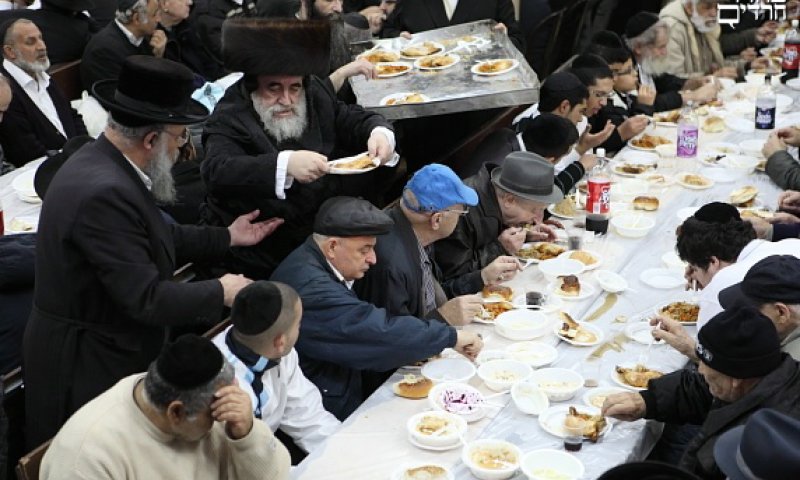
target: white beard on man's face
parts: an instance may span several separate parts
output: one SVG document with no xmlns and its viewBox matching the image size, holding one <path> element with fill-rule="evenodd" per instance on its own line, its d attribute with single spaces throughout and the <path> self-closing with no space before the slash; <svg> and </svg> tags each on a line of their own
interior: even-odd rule
<svg viewBox="0 0 800 480">
<path fill-rule="evenodd" d="M 47 71 L 50 67 L 50 63 L 49 58 L 46 58 L 32 62 L 27 61 L 22 58 L 19 52 L 17 52 L 17 58 L 11 62 L 21 69 L 26 72 L 33 73 L 43 73 Z"/>
<path fill-rule="evenodd" d="M 262 98 L 254 92 L 251 95 L 253 106 L 261 121 L 266 132 L 274 138 L 280 144 L 286 141 L 299 139 L 305 130 L 307 121 L 307 102 L 304 92 L 300 93 L 297 103 L 291 106 L 284 106 L 277 103 L 271 106 L 267 106 Z M 280 112 L 292 109 L 294 115 L 287 117 L 278 118 L 274 117 L 275 112 Z"/>
<path fill-rule="evenodd" d="M 178 153 L 171 159 L 168 151 L 169 147 L 166 136 L 161 136 L 155 148 L 154 156 L 144 171 L 152 181 L 151 192 L 153 196 L 158 203 L 170 205 L 175 203 L 177 195 L 171 170 L 177 158 Z"/>
<path fill-rule="evenodd" d="M 664 60 L 665 57 L 657 58 L 653 56 L 645 57 L 639 62 L 640 69 L 646 74 L 652 77 L 656 77 L 666 73 L 668 69 Z"/>
<path fill-rule="evenodd" d="M 698 14 L 696 10 L 692 12 L 691 21 L 696 30 L 702 33 L 707 33 L 713 30 L 717 27 L 716 19 L 711 19 L 702 16 Z"/>
</svg>

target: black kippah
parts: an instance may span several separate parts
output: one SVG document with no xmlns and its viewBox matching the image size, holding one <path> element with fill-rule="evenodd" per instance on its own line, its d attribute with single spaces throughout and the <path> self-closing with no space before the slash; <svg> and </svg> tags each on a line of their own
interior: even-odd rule
<svg viewBox="0 0 800 480">
<path fill-rule="evenodd" d="M 210 340 L 191 334 L 180 336 L 175 342 L 169 344 L 164 348 L 156 361 L 156 369 L 161 377 L 169 384 L 175 387 L 186 390 L 196 388 L 206 384 L 215 378 L 223 368 L 224 360 L 221 353 Z"/>
<path fill-rule="evenodd" d="M 124 12 L 132 8 L 138 1 L 139 0 L 118 0 L 118 4 L 117 11 L 122 12 Z"/>
<path fill-rule="evenodd" d="M 231 318 L 234 328 L 239 332 L 245 335 L 256 335 L 262 333 L 272 327 L 278 319 L 282 310 L 282 297 L 279 288 L 272 282 L 262 280 L 253 283 L 240 290 L 234 300 L 231 313 Z"/>
<path fill-rule="evenodd" d="M 741 221 L 741 217 L 737 208 L 727 203 L 719 202 L 711 202 L 703 206 L 694 213 L 694 217 L 698 220 L 710 223 L 726 223 L 732 220 Z"/>
<path fill-rule="evenodd" d="M 564 71 L 560 72 L 557 72 L 550 75 L 545 79 L 541 86 L 542 89 L 559 92 L 563 91 L 567 91 L 579 88 L 583 85 L 579 78 L 572 73 Z"/>
<path fill-rule="evenodd" d="M 639 12 L 630 18 L 626 24 L 625 31 L 625 37 L 629 39 L 634 38 L 642 34 L 652 26 L 659 21 L 659 17 L 655 13 L 649 12 Z"/>
</svg>

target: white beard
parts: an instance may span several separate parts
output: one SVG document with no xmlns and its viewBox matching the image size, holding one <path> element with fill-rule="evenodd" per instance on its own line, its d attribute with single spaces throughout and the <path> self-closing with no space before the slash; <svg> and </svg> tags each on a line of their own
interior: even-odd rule
<svg viewBox="0 0 800 480">
<path fill-rule="evenodd" d="M 168 143 L 159 139 L 154 156 L 144 171 L 152 181 L 151 192 L 153 196 L 158 203 L 171 205 L 175 203 L 177 195 L 171 170 L 175 162 L 176 158 L 170 158 L 168 152 Z M 162 136 L 161 139 L 167 139 Z"/>
<path fill-rule="evenodd" d="M 705 17 L 700 16 L 696 11 L 693 11 L 691 18 L 691 21 L 696 30 L 701 33 L 706 33 L 710 32 L 717 27 L 716 19 L 711 25 L 706 24 L 709 20 Z"/>
<path fill-rule="evenodd" d="M 11 62 L 24 71 L 29 73 L 38 74 L 46 72 L 50 67 L 50 63 L 49 58 L 42 60 L 34 62 L 29 62 L 22 59 L 18 52 L 17 55 L 17 59 Z"/>
<path fill-rule="evenodd" d="M 266 132 L 276 139 L 277 143 L 280 144 L 286 141 L 299 139 L 304 131 L 307 123 L 307 101 L 304 93 L 300 94 L 298 101 L 295 105 L 288 107 L 277 104 L 270 106 L 266 106 L 262 98 L 254 92 L 251 95 L 253 106 L 261 121 Z M 291 109 L 295 115 L 285 118 L 275 118 L 273 114 Z"/>
<path fill-rule="evenodd" d="M 661 75 L 667 71 L 667 67 L 664 61 L 660 59 L 652 57 L 646 57 L 641 60 L 639 64 L 643 72 L 651 77 L 657 77 Z"/>
</svg>

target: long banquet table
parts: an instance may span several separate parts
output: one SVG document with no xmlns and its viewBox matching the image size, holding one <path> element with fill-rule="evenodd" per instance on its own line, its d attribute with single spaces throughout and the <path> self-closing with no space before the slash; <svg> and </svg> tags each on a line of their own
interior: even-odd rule
<svg viewBox="0 0 800 480">
<path fill-rule="evenodd" d="M 411 463 L 436 462 L 449 466 L 458 480 L 475 478 L 461 461 L 461 447 L 438 453 L 414 447 L 407 438 L 406 422 L 412 415 L 430 409 L 428 400 L 411 400 L 395 396 L 391 385 L 413 370 L 401 368 L 359 408 L 321 448 L 311 454 L 294 470 L 293 478 L 323 480 L 346 479 L 389 479 L 398 468 Z M 620 294 L 613 307 L 593 323 L 603 329 L 607 340 L 624 331 L 626 324 L 614 321 L 620 315 L 625 315 L 630 323 L 651 315 L 655 306 L 661 303 L 693 296 L 681 287 L 667 290 L 653 288 L 640 281 L 640 273 L 646 269 L 666 267 L 660 257 L 675 248 L 675 228 L 681 223 L 676 213 L 684 207 L 697 207 L 714 200 L 725 201 L 732 190 L 746 184 L 757 186 L 760 192 L 758 198 L 764 205 L 774 208 L 779 190 L 764 173 L 756 172 L 736 183 L 717 183 L 707 190 L 690 190 L 675 184 L 669 187 L 651 188 L 650 193 L 659 197 L 662 206 L 655 212 L 641 214 L 656 219 L 656 225 L 643 239 L 624 238 L 612 231 L 583 247 L 600 254 L 604 263 L 598 268 L 616 271 L 628 281 L 630 290 Z M 575 454 L 586 466 L 585 479 L 593 479 L 614 465 L 645 458 L 659 437 L 662 426 L 659 422 L 641 420 L 630 423 L 613 421 L 613 429 L 596 444 L 584 443 L 583 449 Z M 487 417 L 469 425 L 466 440 L 490 438 L 507 440 L 519 446 L 523 452 L 544 448 L 563 449 L 563 441 L 545 432 L 539 425 L 535 416 L 520 413 L 508 394 L 490 400 L 503 408 L 490 408 Z M 561 342 L 551 333 L 540 339 L 557 346 L 559 356 L 551 366 L 573 369 L 581 373 L 596 373 L 598 361 L 587 362 L 587 358 L 597 347 L 577 347 Z M 600 387 L 617 385 L 611 381 L 611 371 L 621 362 L 635 362 L 648 346 L 628 340 L 621 352 L 609 349 L 600 360 Z M 582 281 L 595 287 L 596 293 L 585 301 L 564 303 L 564 310 L 580 321 L 602 305 L 606 295 L 594 279 L 591 271 L 580 275 Z M 648 358 L 649 364 L 664 371 L 673 371 L 685 365 L 686 359 L 668 346 L 652 346 Z M 536 266 L 529 266 L 507 283 L 519 295 L 530 289 L 542 291 L 547 283 Z M 743 133 L 727 130 L 719 134 L 700 133 L 700 148 L 711 142 L 722 141 L 737 143 L 750 138 L 766 138 L 768 132 Z M 695 172 L 704 167 L 695 159 L 663 158 L 659 163 L 658 173 L 671 175 L 681 171 Z M 492 325 L 473 323 L 462 328 L 478 331 L 483 335 L 486 349 L 502 349 L 513 342 L 496 333 Z M 675 141 L 676 128 L 654 124 L 650 132 Z M 476 375 L 469 383 L 487 395 L 493 394 Z M 796 93 L 782 87 L 778 90 L 794 98 L 791 112 L 799 111 Z M 581 398 L 587 389 L 583 387 L 571 401 L 550 404 L 582 404 Z M 779 123 L 793 120 L 794 115 L 778 114 Z M 525 478 L 519 472 L 513 479 Z M 624 155 L 630 147 L 619 153 Z"/>
</svg>

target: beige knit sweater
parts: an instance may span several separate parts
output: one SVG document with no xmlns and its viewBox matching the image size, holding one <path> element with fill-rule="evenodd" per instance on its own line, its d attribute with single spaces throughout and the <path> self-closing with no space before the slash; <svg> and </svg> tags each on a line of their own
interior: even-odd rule
<svg viewBox="0 0 800 480">
<path fill-rule="evenodd" d="M 153 425 L 135 404 L 133 395 L 134 387 L 145 375 L 137 374 L 125 378 L 83 407 L 73 415 L 55 437 L 43 460 L 40 478 L 45 480 L 78 479 L 191 479 L 195 480 L 242 479 L 255 479 L 282 480 L 289 477 L 290 459 L 286 449 L 262 421 L 254 421 L 252 431 L 242 439 L 232 440 L 226 435 L 223 424 L 216 423 L 207 436 L 195 443 L 184 442 L 162 432 Z"/>
</svg>

